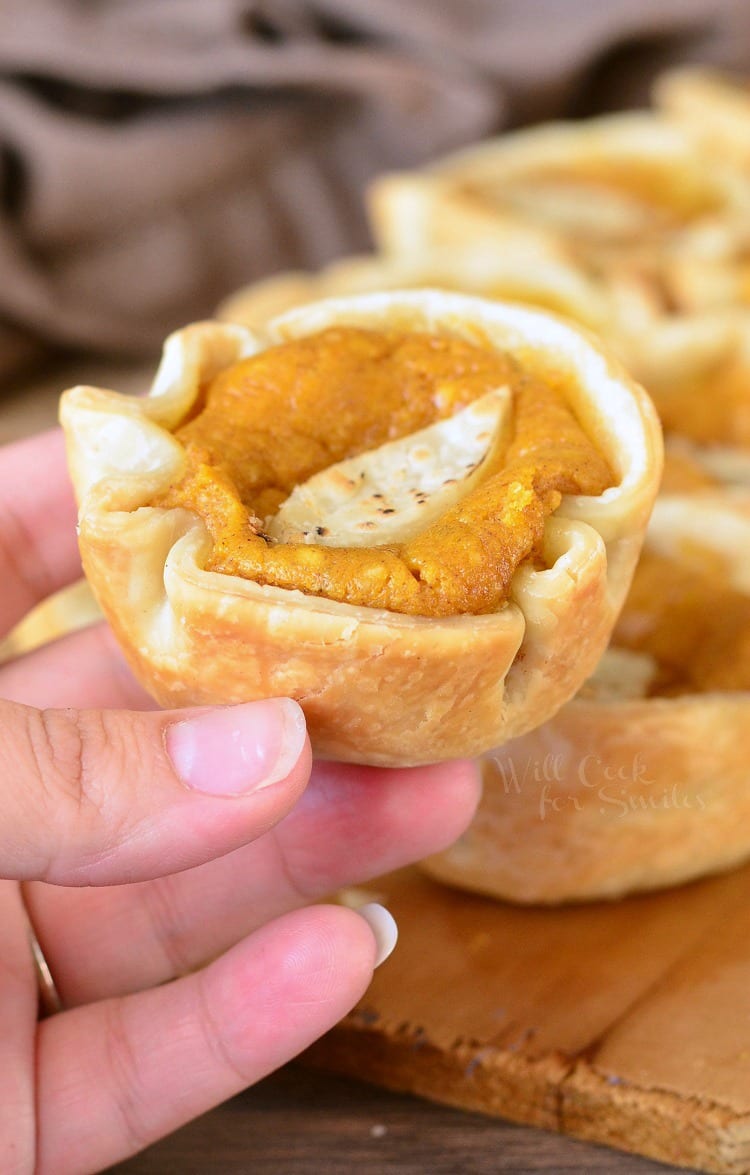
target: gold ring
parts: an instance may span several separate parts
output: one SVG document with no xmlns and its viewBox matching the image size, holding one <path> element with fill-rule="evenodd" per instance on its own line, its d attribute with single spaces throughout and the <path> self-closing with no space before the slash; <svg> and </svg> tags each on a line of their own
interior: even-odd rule
<svg viewBox="0 0 750 1175">
<path fill-rule="evenodd" d="M 28 930 L 29 939 L 39 992 L 40 1016 L 49 1016 L 61 1012 L 63 1007 L 61 998 L 51 973 L 49 965 L 33 928 L 27 912 Z"/>
</svg>

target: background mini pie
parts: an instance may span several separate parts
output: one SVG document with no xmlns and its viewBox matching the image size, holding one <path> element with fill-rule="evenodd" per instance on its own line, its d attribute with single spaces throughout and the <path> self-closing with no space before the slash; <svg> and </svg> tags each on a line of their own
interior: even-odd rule
<svg viewBox="0 0 750 1175">
<path fill-rule="evenodd" d="M 746 490 L 660 497 L 654 509 L 642 561 L 607 654 L 584 689 L 547 724 L 485 757 L 485 792 L 475 822 L 456 845 L 425 863 L 430 875 L 460 887 L 522 902 L 558 902 L 605 897 L 677 883 L 735 865 L 750 855 L 750 802 L 746 741 L 750 709 L 750 496 Z"/>
<path fill-rule="evenodd" d="M 386 251 L 402 253 L 438 244 L 465 244 L 471 233 L 471 212 L 484 217 L 487 230 L 518 223 L 564 253 L 576 251 L 581 258 L 609 257 L 630 247 L 661 246 L 675 236 L 721 217 L 735 217 L 746 207 L 747 190 L 734 168 L 705 168 L 694 137 L 677 123 L 651 112 L 630 112 L 570 122 L 548 123 L 490 139 L 439 160 L 423 171 L 382 176 L 371 191 L 371 211 L 378 240 Z M 428 217 L 422 224 L 422 237 L 417 236 L 416 207 Z M 445 214 L 441 225 L 437 223 L 438 211 Z"/>
<path fill-rule="evenodd" d="M 345 759 L 384 764 L 416 763 L 480 752 L 537 724 L 559 707 L 590 673 L 605 645 L 628 585 L 660 475 L 661 449 L 658 423 L 646 395 L 586 335 L 538 311 L 433 291 L 367 295 L 312 304 L 272 321 L 263 335 L 226 323 L 197 324 L 171 337 L 150 395 L 136 400 L 99 389 L 75 388 L 63 397 L 61 414 L 80 508 L 80 545 L 87 575 L 139 678 L 164 706 L 225 702 L 289 694 L 302 703 L 317 752 Z M 336 335 L 378 349 L 389 331 L 411 363 L 414 354 L 401 336 L 418 336 L 440 356 L 461 352 L 463 367 L 444 371 L 420 401 L 433 406 L 422 420 L 390 425 L 384 439 L 374 401 L 391 394 L 378 371 L 378 397 L 364 398 L 357 443 L 341 441 L 343 421 L 367 374 L 353 380 L 337 410 L 315 417 L 318 441 L 329 457 L 309 463 L 307 437 L 298 485 L 289 480 L 299 439 L 279 408 L 277 363 L 296 363 L 294 405 L 314 394 L 317 363 L 337 367 L 351 358 L 327 343 Z M 220 392 L 232 398 L 237 363 L 259 396 L 275 406 L 265 428 L 277 442 L 273 478 L 239 471 L 253 483 L 248 500 L 225 478 L 224 457 L 247 444 L 227 417 L 217 443 L 195 440 L 195 420 Z M 555 437 L 578 430 L 570 445 L 576 477 L 587 465 L 586 448 L 609 472 L 597 492 L 562 492 L 544 480 L 559 456 L 546 454 L 533 429 L 519 450 L 525 421 L 536 420 L 542 436 L 548 412 Z M 474 533 L 466 519 L 496 519 L 495 485 L 503 485 L 502 519 L 537 520 L 533 549 L 511 551 L 507 539 L 522 533 L 514 523 Z M 440 603 L 426 615 L 419 602 L 457 587 L 473 596 L 475 611 Z M 458 540 L 461 555 L 452 564 L 442 556 Z M 449 534 L 447 547 L 430 548 L 434 533 Z M 475 401 L 466 392 L 469 379 L 480 379 Z M 254 461 L 260 470 L 268 454 L 256 446 Z M 417 386 L 426 374 L 415 360 L 412 372 Z M 382 505 L 382 493 L 395 495 L 396 506 Z M 431 516 L 427 530 L 419 520 L 422 509 Z"/>
<path fill-rule="evenodd" d="M 733 299 L 744 282 L 747 302 L 748 212 L 750 208 L 750 183 L 740 170 L 718 159 L 708 168 L 697 138 L 678 122 L 651 112 L 612 115 L 569 123 L 547 124 L 492 139 L 439 161 L 423 171 L 384 176 L 373 185 L 370 196 L 371 219 L 378 244 L 385 252 L 423 256 L 436 247 L 470 245 L 479 241 L 518 241 L 541 256 L 566 259 L 610 284 L 634 273 L 675 309 L 693 310 L 716 305 L 730 288 Z M 711 288 L 703 295 L 696 271 L 703 264 L 715 270 Z"/>
</svg>

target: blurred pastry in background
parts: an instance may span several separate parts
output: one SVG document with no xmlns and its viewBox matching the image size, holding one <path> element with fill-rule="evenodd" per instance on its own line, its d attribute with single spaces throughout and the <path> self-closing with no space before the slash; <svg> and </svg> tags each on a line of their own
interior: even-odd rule
<svg viewBox="0 0 750 1175">
<path fill-rule="evenodd" d="M 485 757 L 483 798 L 472 826 L 456 844 L 424 864 L 429 874 L 449 884 L 513 901 L 554 903 L 608 897 L 670 885 L 734 866 L 750 856 L 750 774 L 745 747 L 750 711 L 750 500 L 748 492 L 705 491 L 692 496 L 664 496 L 657 501 L 634 582 L 606 655 L 578 696 L 545 725 Z"/>
<path fill-rule="evenodd" d="M 387 175 L 375 182 L 370 191 L 370 214 L 378 246 L 385 252 L 423 255 L 436 246 L 520 241 L 543 256 L 563 257 L 605 281 L 616 280 L 621 268 L 653 284 L 664 299 L 679 310 L 679 288 L 673 279 L 673 265 L 684 257 L 721 257 L 730 268 L 733 255 L 747 246 L 750 180 L 735 168 L 716 160 L 709 168 L 695 138 L 682 126 L 653 112 L 616 114 L 577 122 L 544 124 L 489 140 L 445 158 L 420 171 Z"/>
<path fill-rule="evenodd" d="M 722 158 L 738 168 L 750 172 L 750 87 L 747 79 L 741 76 L 702 66 L 693 65 L 675 68 L 667 71 L 657 78 L 653 90 L 654 106 L 671 118 L 685 126 L 710 156 Z"/>
<path fill-rule="evenodd" d="M 17 625 L 0 644 L 0 662 L 19 656 L 69 633 L 86 626 L 102 618 L 102 614 L 86 580 L 82 579 L 51 596 L 36 607 Z"/>
<path fill-rule="evenodd" d="M 657 79 L 654 88 L 654 103 L 659 110 L 695 140 L 707 171 L 715 166 L 729 167 L 746 178 L 750 177 L 750 87 L 746 78 L 699 66 L 684 66 L 666 72 Z M 695 250 L 678 259 L 674 274 L 674 285 L 681 303 L 688 306 L 710 307 L 750 303 L 750 225 L 735 239 L 719 231 L 706 232 Z"/>
</svg>

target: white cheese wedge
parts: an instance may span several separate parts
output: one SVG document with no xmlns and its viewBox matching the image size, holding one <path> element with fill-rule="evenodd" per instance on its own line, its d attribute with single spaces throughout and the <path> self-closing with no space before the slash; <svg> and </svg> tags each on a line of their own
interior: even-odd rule
<svg viewBox="0 0 750 1175">
<path fill-rule="evenodd" d="M 280 542 L 299 542 L 339 547 L 374 546 L 407 542 L 465 497 L 482 477 L 482 466 L 498 444 L 505 443 L 512 407 L 510 388 L 504 386 L 485 395 L 451 417 L 405 437 L 331 466 L 297 487 L 274 516 L 267 520 L 264 528 L 269 537 Z"/>
</svg>

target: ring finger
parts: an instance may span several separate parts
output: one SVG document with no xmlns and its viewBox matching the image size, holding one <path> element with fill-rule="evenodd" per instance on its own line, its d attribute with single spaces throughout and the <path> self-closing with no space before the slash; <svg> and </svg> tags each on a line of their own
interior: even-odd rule
<svg viewBox="0 0 750 1175">
<path fill-rule="evenodd" d="M 381 953 L 391 945 L 351 911 L 320 907 L 290 915 L 260 930 L 204 970 L 170 984 L 118 1000 L 105 1000 L 51 1017 L 40 1024 L 37 1057 L 39 1124 L 36 1170 L 41 1175 L 76 1175 L 102 1169 L 124 1158 L 254 1082 L 291 1058 L 336 1023 L 360 999 Z"/>
</svg>

